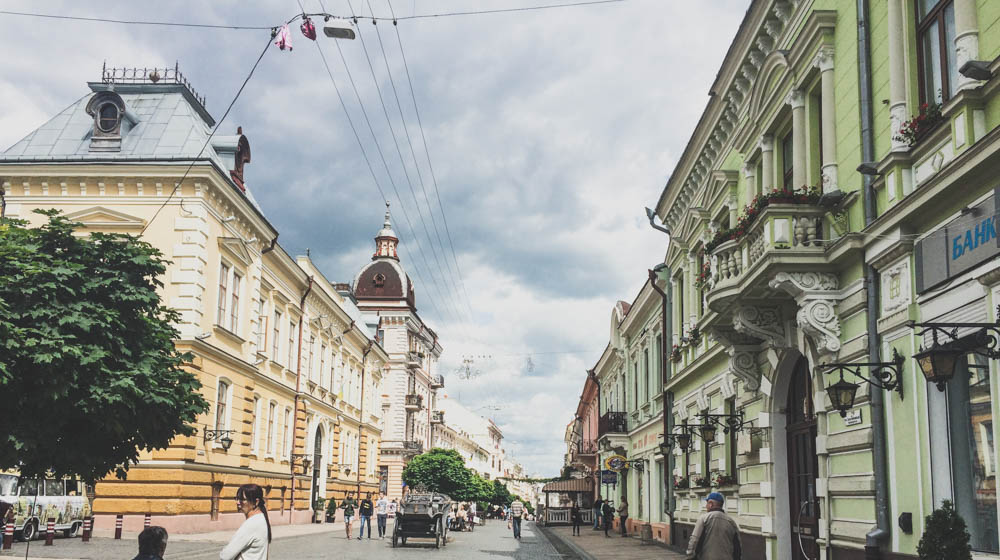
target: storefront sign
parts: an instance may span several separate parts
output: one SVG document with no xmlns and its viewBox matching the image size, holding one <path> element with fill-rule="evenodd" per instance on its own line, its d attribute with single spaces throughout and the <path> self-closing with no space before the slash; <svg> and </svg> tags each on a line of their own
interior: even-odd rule
<svg viewBox="0 0 1000 560">
<path fill-rule="evenodd" d="M 999 186 L 992 197 L 974 207 L 942 228 L 932 233 L 917 243 L 914 250 L 917 264 L 916 277 L 918 295 L 1000 254 L 1000 240 L 996 218 L 1000 211 Z"/>
<path fill-rule="evenodd" d="M 618 475 L 616 471 L 610 470 L 601 470 L 601 484 L 610 484 L 615 485 L 618 481 Z"/>
<path fill-rule="evenodd" d="M 615 472 L 617 472 L 627 468 L 627 458 L 621 455 L 611 455 L 605 459 L 604 464 L 605 468 Z"/>
</svg>

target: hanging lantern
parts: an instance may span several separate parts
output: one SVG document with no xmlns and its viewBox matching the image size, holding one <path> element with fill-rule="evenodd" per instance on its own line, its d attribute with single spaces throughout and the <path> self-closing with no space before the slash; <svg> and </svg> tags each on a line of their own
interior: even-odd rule
<svg viewBox="0 0 1000 560">
<path fill-rule="evenodd" d="M 860 385 L 848 382 L 841 377 L 839 381 L 828 386 L 826 390 L 834 409 L 838 411 L 842 417 L 846 417 L 847 411 L 853 408 L 857 390 Z"/>
<path fill-rule="evenodd" d="M 944 391 L 946 383 L 954 376 L 957 365 L 966 351 L 958 348 L 934 344 L 928 349 L 919 352 L 912 357 L 917 361 L 923 374 L 928 382 L 935 383 L 939 391 Z"/>
<path fill-rule="evenodd" d="M 681 451 L 687 452 L 690 446 L 691 440 L 690 432 L 684 431 L 676 435 L 675 440 L 678 446 Z"/>
<path fill-rule="evenodd" d="M 703 440 L 707 443 L 715 441 L 717 429 L 717 426 L 711 423 L 706 423 L 700 427 L 700 433 Z"/>
</svg>

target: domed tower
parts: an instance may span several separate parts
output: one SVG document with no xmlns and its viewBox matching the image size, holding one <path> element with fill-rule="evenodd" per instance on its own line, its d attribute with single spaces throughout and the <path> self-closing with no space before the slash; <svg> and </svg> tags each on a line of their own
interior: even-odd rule
<svg viewBox="0 0 1000 560">
<path fill-rule="evenodd" d="M 410 279 L 400 264 L 397 249 L 399 240 L 392 228 L 389 204 L 387 201 L 383 227 L 375 237 L 375 252 L 370 263 L 361 269 L 355 279 L 354 286 L 355 297 L 359 300 L 388 300 L 405 301 L 410 308 L 415 308 L 414 288 Z"/>
</svg>

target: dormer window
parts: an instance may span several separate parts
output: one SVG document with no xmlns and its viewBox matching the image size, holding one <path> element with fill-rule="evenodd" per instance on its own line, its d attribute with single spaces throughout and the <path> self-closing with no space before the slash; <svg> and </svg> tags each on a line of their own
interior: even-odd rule
<svg viewBox="0 0 1000 560">
<path fill-rule="evenodd" d="M 102 105 L 99 111 L 98 124 L 99 130 L 106 133 L 113 133 L 118 126 L 119 122 L 120 113 L 117 107 L 114 103 L 109 102 Z"/>
<path fill-rule="evenodd" d="M 378 288 L 384 287 L 385 283 L 385 276 L 380 273 L 375 275 L 374 280 L 374 285 Z"/>
<path fill-rule="evenodd" d="M 94 95 L 87 104 L 86 112 L 94 118 L 94 124 L 92 132 L 90 150 L 95 151 L 116 152 L 121 150 L 122 119 L 125 115 L 125 104 L 120 95 L 112 91 L 102 91 Z"/>
</svg>

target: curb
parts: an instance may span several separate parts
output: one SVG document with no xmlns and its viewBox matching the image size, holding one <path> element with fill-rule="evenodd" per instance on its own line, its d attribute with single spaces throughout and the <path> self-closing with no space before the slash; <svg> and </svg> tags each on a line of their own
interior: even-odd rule
<svg viewBox="0 0 1000 560">
<path fill-rule="evenodd" d="M 544 535 L 555 548 L 557 542 L 568 549 L 580 559 L 585 560 L 596 560 L 595 557 L 586 552 L 577 545 L 569 541 L 566 541 L 546 527 L 536 523 L 535 528 Z"/>
</svg>

